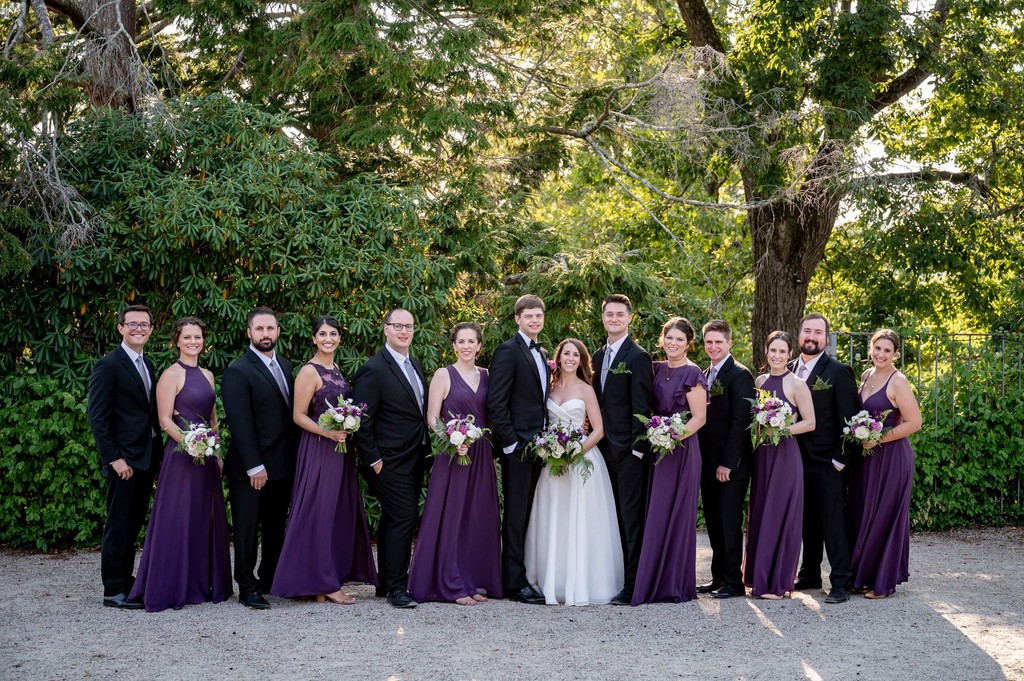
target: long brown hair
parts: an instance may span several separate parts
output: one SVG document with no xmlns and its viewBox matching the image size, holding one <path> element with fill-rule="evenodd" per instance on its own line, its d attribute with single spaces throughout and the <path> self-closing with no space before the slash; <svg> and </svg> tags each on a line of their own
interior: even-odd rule
<svg viewBox="0 0 1024 681">
<path fill-rule="evenodd" d="M 592 371 L 590 355 L 585 345 L 580 340 L 573 338 L 567 338 L 560 342 L 555 351 L 554 356 L 555 367 L 551 376 L 551 385 L 553 386 L 557 383 L 561 376 L 561 368 L 559 363 L 559 359 L 565 345 L 570 343 L 574 345 L 580 354 L 580 362 L 577 368 L 576 375 L 588 385 L 592 384 Z"/>
</svg>

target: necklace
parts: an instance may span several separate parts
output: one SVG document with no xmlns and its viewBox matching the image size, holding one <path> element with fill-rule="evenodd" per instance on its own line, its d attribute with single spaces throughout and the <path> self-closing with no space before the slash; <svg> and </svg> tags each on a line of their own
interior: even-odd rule
<svg viewBox="0 0 1024 681">
<path fill-rule="evenodd" d="M 673 367 L 667 361 L 665 364 L 667 371 L 666 370 L 665 381 L 670 381 L 676 370 L 686 365 L 685 362 L 677 366 Z"/>
<path fill-rule="evenodd" d="M 880 379 L 883 377 L 877 373 L 876 369 L 868 379 L 865 384 L 871 394 L 876 390 L 876 386 L 882 385 L 886 382 L 884 381 L 879 382 L 874 379 Z M 896 372 L 893 370 L 884 375 L 887 382 L 887 380 Z"/>
</svg>

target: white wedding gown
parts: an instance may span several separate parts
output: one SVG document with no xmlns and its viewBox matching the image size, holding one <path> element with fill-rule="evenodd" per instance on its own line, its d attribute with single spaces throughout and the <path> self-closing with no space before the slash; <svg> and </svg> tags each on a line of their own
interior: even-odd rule
<svg viewBox="0 0 1024 681">
<path fill-rule="evenodd" d="M 585 454 L 593 463 L 593 471 L 585 483 L 574 467 L 561 476 L 551 476 L 546 465 L 542 472 L 536 490 L 526 536 L 525 561 L 528 581 L 543 592 L 547 604 L 585 605 L 606 604 L 622 589 L 624 576 L 623 558 L 614 500 L 607 468 L 599 449 L 593 448 Z M 560 405 L 549 399 L 547 405 L 550 420 L 568 421 L 578 426 L 584 421 L 586 410 L 583 399 L 571 399 Z"/>
</svg>

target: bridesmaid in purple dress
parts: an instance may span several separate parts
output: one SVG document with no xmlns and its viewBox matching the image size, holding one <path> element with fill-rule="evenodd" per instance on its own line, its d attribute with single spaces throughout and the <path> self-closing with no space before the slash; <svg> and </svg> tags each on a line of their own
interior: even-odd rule
<svg viewBox="0 0 1024 681">
<path fill-rule="evenodd" d="M 870 342 L 873 367 L 863 374 L 860 395 L 862 409 L 875 413 L 891 410 L 884 422 L 886 428 L 891 428 L 878 445 L 869 446 L 853 475 L 850 486 L 851 536 L 856 537 L 851 557 L 854 576 L 854 589 L 871 599 L 882 599 L 894 594 L 896 585 L 907 581 L 909 574 L 909 510 L 914 472 L 914 452 L 907 437 L 921 429 L 922 421 L 921 413 L 908 380 L 892 365 L 900 348 L 900 336 L 891 330 L 883 329 L 873 335 Z"/>
<path fill-rule="evenodd" d="M 346 441 L 348 432 L 323 429 L 317 422 L 318 417 L 337 402 L 339 397 L 350 397 L 351 389 L 334 362 L 334 354 L 340 342 L 341 326 L 336 318 L 325 316 L 317 319 L 313 326 L 313 341 L 317 349 L 315 356 L 301 368 L 295 381 L 293 421 L 303 429 L 298 451 L 292 505 L 279 564 L 271 590 L 272 595 L 285 598 L 314 597 L 319 602 L 329 601 L 340 604 L 352 604 L 356 600 L 341 588 L 346 582 L 362 582 L 378 584 L 372 553 L 369 530 L 358 485 L 354 451 L 337 452 L 338 443 Z"/>
<path fill-rule="evenodd" d="M 701 457 L 698 438 L 693 437 L 706 422 L 707 388 L 706 378 L 698 366 L 688 359 L 687 354 L 692 347 L 695 334 L 692 324 L 684 317 L 672 317 L 663 327 L 659 344 L 666 354 L 667 362 L 654 362 L 654 414 L 665 416 L 689 411 L 686 438 L 659 463 L 651 466 L 649 495 L 643 541 L 631 605 L 664 601 L 680 603 L 696 598 L 696 519 L 701 466 Z"/>
<path fill-rule="evenodd" d="M 411 563 L 408 590 L 417 601 L 453 601 L 461 605 L 473 605 L 487 600 L 486 595 L 502 594 L 500 557 L 501 553 L 496 471 L 490 441 L 484 438 L 467 448 L 463 445 L 457 449 L 460 455 L 468 452 L 471 464 L 464 466 L 445 455 L 436 456 L 432 468 L 419 533 Z M 475 361 L 482 347 L 482 331 L 476 323 L 460 323 L 454 327 L 451 335 L 458 362 L 436 372 L 430 383 L 427 410 L 427 423 L 434 427 L 436 419 L 449 420 L 454 416 L 473 415 L 477 424 L 486 425 L 487 370 L 476 366 Z"/>
<path fill-rule="evenodd" d="M 189 454 L 175 450 L 189 424 L 216 426 L 214 378 L 211 372 L 197 365 L 205 340 L 205 325 L 196 317 L 186 317 L 176 322 L 171 338 L 179 350 L 179 359 L 161 375 L 156 388 L 157 408 L 161 427 L 169 435 L 157 485 L 138 574 L 129 599 L 142 601 L 146 610 L 152 612 L 208 601 L 220 602 L 232 595 L 231 569 L 225 503 L 221 481 L 223 459 L 206 459 L 203 465 L 194 464 Z"/>
<path fill-rule="evenodd" d="M 815 421 L 811 392 L 805 383 L 788 372 L 787 365 L 792 353 L 791 335 L 782 331 L 774 331 L 768 336 L 765 352 L 769 373 L 758 376 L 754 385 L 789 403 L 797 419 L 778 445 L 760 444 L 754 452 L 754 467 L 749 507 L 747 540 L 743 571 L 745 585 L 752 587 L 752 596 L 773 600 L 790 597 L 795 583 L 801 546 L 803 503 L 803 466 L 798 443 L 793 436 L 814 430 Z"/>
</svg>

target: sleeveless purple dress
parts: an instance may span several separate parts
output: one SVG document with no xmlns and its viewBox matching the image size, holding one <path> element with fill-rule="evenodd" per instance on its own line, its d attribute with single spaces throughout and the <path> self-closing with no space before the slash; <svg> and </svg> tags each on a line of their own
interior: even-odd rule
<svg viewBox="0 0 1024 681">
<path fill-rule="evenodd" d="M 501 541 L 496 478 L 491 442 L 484 437 L 469 448 L 470 465 L 464 466 L 445 455 L 436 456 L 433 463 L 418 536 L 411 563 L 408 584 L 409 593 L 418 601 L 451 601 L 480 593 L 500 597 L 503 593 L 501 577 Z M 441 419 L 450 420 L 449 414 L 460 416 L 473 415 L 478 425 L 486 424 L 486 401 L 489 377 L 486 370 L 481 369 L 481 379 L 476 392 L 466 383 L 454 366 L 447 366 L 451 386 L 441 408 Z"/>
<path fill-rule="evenodd" d="M 743 568 L 744 583 L 752 588 L 752 595 L 774 594 L 780 596 L 793 591 L 800 555 L 803 506 L 803 466 L 798 443 L 794 437 L 788 437 L 776 446 L 768 444 L 761 445 L 754 452 L 753 482 L 750 495 L 746 552 Z M 796 408 L 783 394 L 783 376 L 768 376 L 762 388 Z"/>
<path fill-rule="evenodd" d="M 152 612 L 208 601 L 222 602 L 232 594 L 231 567 L 225 506 L 220 465 L 211 457 L 202 465 L 194 464 L 189 454 L 175 450 L 177 443 L 170 438 L 166 444 L 137 577 L 129 598 L 142 600 L 146 610 Z M 215 392 L 200 368 L 179 363 L 185 369 L 185 380 L 174 401 L 175 421 L 181 429 L 188 429 L 189 424 L 209 424 L 215 401 Z"/>
<path fill-rule="evenodd" d="M 855 588 L 867 588 L 879 595 L 894 595 L 896 585 L 907 581 L 909 574 L 909 538 L 910 530 L 909 511 L 914 473 L 914 452 L 907 437 L 873 447 L 871 456 L 863 456 L 850 484 L 851 535 L 856 537 L 851 556 Z M 886 396 L 888 380 L 883 388 L 862 401 L 862 408 L 875 413 L 891 410 L 884 422 L 885 428 L 892 428 L 901 421 L 900 413 Z"/>
<path fill-rule="evenodd" d="M 369 531 L 356 475 L 355 455 L 351 446 L 346 454 L 338 452 L 334 440 L 303 430 L 298 450 L 292 504 L 279 563 L 271 589 L 273 595 L 286 598 L 334 593 L 347 582 L 364 582 L 378 585 L 378 579 L 374 565 Z M 351 388 L 337 368 L 328 369 L 311 362 L 324 384 L 313 395 L 307 413 L 314 421 L 342 396 L 349 397 Z"/>
<path fill-rule="evenodd" d="M 698 437 L 690 436 L 657 464 L 650 467 L 650 483 L 643 541 L 631 605 L 658 602 L 685 602 L 697 598 L 695 569 L 696 557 L 696 521 L 701 465 L 701 456 Z M 665 416 L 690 410 L 686 395 L 698 384 L 707 389 L 706 378 L 700 368 L 692 364 L 673 369 L 664 362 L 654 362 L 654 380 L 655 414 Z"/>
</svg>

